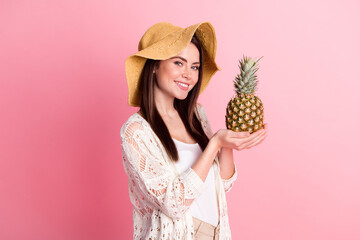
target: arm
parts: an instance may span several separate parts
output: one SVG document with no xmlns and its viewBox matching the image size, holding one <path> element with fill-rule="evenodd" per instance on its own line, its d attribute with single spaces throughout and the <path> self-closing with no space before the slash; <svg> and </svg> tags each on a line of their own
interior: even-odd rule
<svg viewBox="0 0 360 240">
<path fill-rule="evenodd" d="M 213 163 L 217 153 L 219 149 L 214 140 L 210 140 L 207 146 L 197 161 L 193 164 L 192 168 L 199 176 L 202 180 L 204 183 L 206 179 L 206 178 Z"/>
<path fill-rule="evenodd" d="M 159 147 L 146 129 L 142 122 L 138 121 L 134 121 L 124 125 L 121 129 L 122 150 L 124 161 L 124 167 L 130 179 L 135 181 L 144 197 L 143 200 L 155 208 L 162 209 L 160 210 L 173 219 L 178 219 L 182 217 L 184 213 L 188 210 L 191 204 L 203 191 L 205 186 L 204 181 L 206 177 L 205 169 L 211 164 L 216 155 L 217 151 L 214 144 L 208 146 L 197 162 L 197 165 L 190 168 L 182 174 L 178 176 L 173 173 L 170 169 L 170 163 L 163 157 Z"/>
<path fill-rule="evenodd" d="M 220 173 L 225 191 L 226 192 L 230 191 L 237 177 L 236 165 L 235 164 L 233 158 L 233 149 L 226 148 L 222 148 L 220 154 L 219 153 Z"/>
<path fill-rule="evenodd" d="M 219 157 L 220 171 L 221 178 L 224 186 L 225 192 L 229 192 L 232 187 L 234 183 L 234 182 L 237 178 L 237 174 L 236 165 L 234 162 L 233 155 L 233 150 L 231 149 L 225 148 L 221 148 L 218 157 Z M 210 139 L 213 135 L 213 133 L 208 117 L 204 108 L 201 104 L 197 103 L 198 105 L 199 113 L 203 126 L 205 132 Z"/>
<path fill-rule="evenodd" d="M 233 149 L 227 148 L 221 148 L 221 150 L 219 156 L 220 170 L 221 178 L 224 179 L 229 179 L 235 172 L 235 166 L 233 158 Z"/>
</svg>

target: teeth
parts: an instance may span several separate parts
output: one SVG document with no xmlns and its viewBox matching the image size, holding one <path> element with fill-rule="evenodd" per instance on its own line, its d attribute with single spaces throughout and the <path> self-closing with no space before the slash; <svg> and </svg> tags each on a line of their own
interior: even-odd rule
<svg viewBox="0 0 360 240">
<path fill-rule="evenodd" d="M 184 87 L 188 87 L 189 85 L 178 82 L 175 82 L 178 84 Z"/>
</svg>

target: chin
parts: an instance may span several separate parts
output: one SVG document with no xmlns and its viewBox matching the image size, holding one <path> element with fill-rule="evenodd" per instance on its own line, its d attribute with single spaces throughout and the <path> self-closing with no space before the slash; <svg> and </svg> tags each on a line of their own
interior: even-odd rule
<svg viewBox="0 0 360 240">
<path fill-rule="evenodd" d="M 185 100 L 188 96 L 187 94 L 186 96 L 182 96 L 176 97 L 175 98 L 179 100 Z"/>
</svg>

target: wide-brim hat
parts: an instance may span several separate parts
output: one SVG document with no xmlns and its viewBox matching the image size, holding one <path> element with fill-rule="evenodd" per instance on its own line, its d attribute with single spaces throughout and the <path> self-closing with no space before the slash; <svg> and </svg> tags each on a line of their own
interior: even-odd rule
<svg viewBox="0 0 360 240">
<path fill-rule="evenodd" d="M 194 34 L 197 36 L 201 43 L 203 50 L 203 76 L 200 90 L 200 94 L 205 90 L 211 78 L 216 72 L 221 70 L 215 61 L 217 46 L 216 34 L 213 26 L 208 22 L 203 22 L 184 28 L 177 26 L 167 22 L 161 22 L 153 25 L 145 32 L 140 41 L 138 47 L 138 52 L 128 57 L 125 61 L 125 70 L 128 87 L 128 104 L 131 106 L 140 106 L 141 100 L 139 85 L 142 71 L 147 59 L 161 60 L 165 60 L 178 54 L 189 45 Z"/>
</svg>

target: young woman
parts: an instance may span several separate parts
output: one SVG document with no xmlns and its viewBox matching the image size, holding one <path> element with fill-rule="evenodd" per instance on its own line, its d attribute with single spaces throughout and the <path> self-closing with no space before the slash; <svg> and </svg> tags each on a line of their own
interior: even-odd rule
<svg viewBox="0 0 360 240">
<path fill-rule="evenodd" d="M 199 94 L 205 89 L 213 75 L 220 69 L 215 62 L 216 48 L 216 38 L 213 26 L 208 21 L 185 28 L 178 27 L 166 22 L 161 22 L 150 27 L 139 41 L 139 51 L 128 58 L 125 63 L 129 94 L 129 105 L 140 107 L 139 111 L 130 116 L 121 128 L 122 151 L 124 168 L 128 177 L 130 200 L 133 206 L 133 239 L 231 239 L 225 193 L 231 189 L 237 176 L 232 149 L 239 150 L 252 147 L 262 142 L 266 135 L 266 127 L 252 134 L 234 132 L 225 128 L 213 133 L 204 107 L 197 101 Z"/>
</svg>

